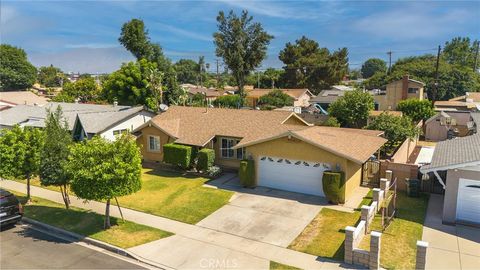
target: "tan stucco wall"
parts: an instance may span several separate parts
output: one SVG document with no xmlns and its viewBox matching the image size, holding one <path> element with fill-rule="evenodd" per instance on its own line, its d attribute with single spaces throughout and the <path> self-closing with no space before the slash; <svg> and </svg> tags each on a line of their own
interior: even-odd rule
<svg viewBox="0 0 480 270">
<path fill-rule="evenodd" d="M 311 97 L 307 93 L 303 93 L 298 99 L 294 101 L 294 106 L 297 107 L 308 107 L 310 105 L 310 101 Z"/>
<path fill-rule="evenodd" d="M 321 149 L 317 147 L 294 138 L 290 139 L 286 137 L 246 147 L 247 156 L 251 156 L 255 162 L 255 179 L 258 184 L 258 161 L 261 156 L 281 157 L 290 159 L 326 163 L 330 164 L 331 168 L 334 169 L 339 165 L 340 169 L 345 172 L 346 178 L 346 199 L 350 196 L 360 184 L 361 178 L 361 165 L 353 163 L 347 159 Z"/>
<path fill-rule="evenodd" d="M 460 170 L 448 170 L 447 173 L 446 185 L 444 201 L 443 210 L 443 222 L 448 223 L 455 223 L 456 219 L 457 197 L 458 193 L 459 179 L 461 178 L 480 181 L 480 171 Z"/>
<path fill-rule="evenodd" d="M 442 141 L 447 139 L 448 131 L 447 127 L 441 124 L 441 119 L 445 117 L 438 115 L 435 119 L 425 124 L 425 139 L 432 141 Z M 468 129 L 467 124 L 470 120 L 470 112 L 458 112 L 460 113 L 452 112 L 447 112 L 456 122 L 456 126 L 451 126 L 459 131 L 459 136 L 466 136 L 468 133 Z"/>
<path fill-rule="evenodd" d="M 305 126 L 306 124 L 301 120 L 293 115 L 289 117 L 284 123 L 284 124 L 293 125 L 298 125 Z"/>
<path fill-rule="evenodd" d="M 158 162 L 163 161 L 163 145 L 170 142 L 173 142 L 173 139 L 161 131 L 154 127 L 148 126 L 140 130 L 142 134 L 137 140 L 137 144 L 140 148 L 142 157 L 145 161 L 149 161 Z M 158 136 L 160 137 L 160 152 L 152 152 L 148 150 L 148 139 L 149 135 Z"/>
<path fill-rule="evenodd" d="M 397 106 L 400 101 L 403 100 L 402 94 L 403 88 L 402 90 L 403 80 L 398 80 L 387 85 L 386 90 L 386 94 L 385 103 L 380 105 L 380 110 L 397 110 Z M 418 99 L 422 100 L 424 96 L 424 89 L 422 85 L 414 82 L 408 82 L 408 88 L 419 88 L 418 92 L 415 94 L 407 94 L 407 99 L 412 98 Z"/>
</svg>

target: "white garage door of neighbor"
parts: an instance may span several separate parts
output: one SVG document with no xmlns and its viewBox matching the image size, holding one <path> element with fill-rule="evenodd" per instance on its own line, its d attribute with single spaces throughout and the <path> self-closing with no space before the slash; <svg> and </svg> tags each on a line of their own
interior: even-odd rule
<svg viewBox="0 0 480 270">
<path fill-rule="evenodd" d="M 289 191 L 314 195 L 321 196 L 325 196 L 323 191 L 322 180 L 323 172 L 330 169 L 330 165 L 323 163 L 312 162 L 300 160 L 293 160 L 276 157 L 264 157 L 259 158 L 259 186 L 269 187 Z"/>
<path fill-rule="evenodd" d="M 476 223 L 480 224 L 480 181 L 476 180 L 472 180 L 460 178 L 457 198 L 457 219 L 459 220 Z"/>
</svg>

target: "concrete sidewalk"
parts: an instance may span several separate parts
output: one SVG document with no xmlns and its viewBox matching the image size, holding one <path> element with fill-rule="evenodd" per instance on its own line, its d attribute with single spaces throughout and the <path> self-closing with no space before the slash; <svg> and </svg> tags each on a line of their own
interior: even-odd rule
<svg viewBox="0 0 480 270">
<path fill-rule="evenodd" d="M 270 244 L 257 241 L 206 228 L 180 222 L 130 209 L 122 208 L 123 214 L 127 220 L 175 233 L 174 237 L 163 239 L 129 249 L 139 256 L 170 267 L 180 269 L 205 268 L 233 268 L 268 269 L 270 260 L 304 269 L 339 269 L 350 267 L 338 262 L 329 261 L 316 256 L 303 253 Z M 105 204 L 94 201 L 84 203 L 82 199 L 71 197 L 71 206 L 87 209 L 103 215 L 105 210 Z M 61 194 L 57 192 L 38 187 L 31 186 L 31 195 L 63 204 Z M 3 188 L 25 193 L 27 185 L 17 182 L 3 179 L 0 186 Z M 110 211 L 112 216 L 121 217 L 117 207 L 113 206 Z"/>
<path fill-rule="evenodd" d="M 443 195 L 431 194 L 430 197 L 426 217 L 424 224 L 422 240 L 430 243 L 427 250 L 426 269 L 479 269 L 480 265 L 480 229 L 477 228 L 459 225 L 452 226 L 442 224 Z"/>
</svg>

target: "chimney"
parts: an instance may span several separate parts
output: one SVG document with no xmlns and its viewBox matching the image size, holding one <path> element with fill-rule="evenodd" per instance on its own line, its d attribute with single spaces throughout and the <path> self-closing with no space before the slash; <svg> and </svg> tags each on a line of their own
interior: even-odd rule
<svg viewBox="0 0 480 270">
<path fill-rule="evenodd" d="M 402 100 L 403 100 L 407 99 L 408 95 L 408 89 L 409 75 L 407 74 L 408 75 L 404 75 L 402 79 Z"/>
</svg>

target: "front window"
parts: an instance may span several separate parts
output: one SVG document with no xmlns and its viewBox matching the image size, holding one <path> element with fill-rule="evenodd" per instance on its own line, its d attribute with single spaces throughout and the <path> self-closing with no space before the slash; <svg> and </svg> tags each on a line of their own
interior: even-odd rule
<svg viewBox="0 0 480 270">
<path fill-rule="evenodd" d="M 149 136 L 148 139 L 148 147 L 149 151 L 155 152 L 159 152 L 160 150 L 160 138 L 157 136 Z"/>
<path fill-rule="evenodd" d="M 240 140 L 233 139 L 229 138 L 221 138 L 220 151 L 222 159 L 223 158 L 233 159 L 237 159 L 242 160 L 245 156 L 245 148 L 236 149 L 232 149 L 234 146 L 240 142 Z"/>
<path fill-rule="evenodd" d="M 411 94 L 416 94 L 418 92 L 418 88 L 408 88 L 408 93 Z"/>
<path fill-rule="evenodd" d="M 113 133 L 114 136 L 117 136 L 121 134 L 125 134 L 128 133 L 128 129 L 121 129 L 119 130 L 114 130 Z"/>
</svg>

